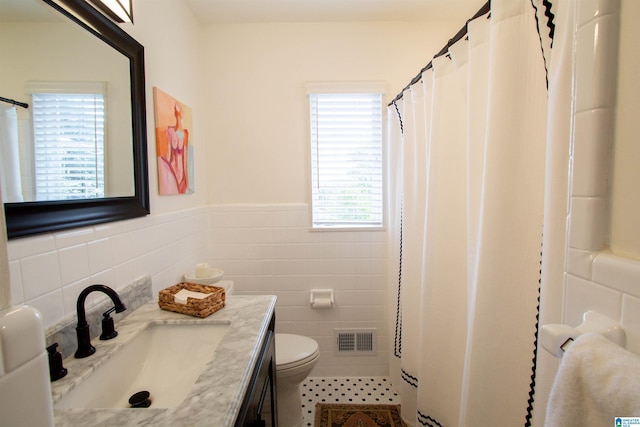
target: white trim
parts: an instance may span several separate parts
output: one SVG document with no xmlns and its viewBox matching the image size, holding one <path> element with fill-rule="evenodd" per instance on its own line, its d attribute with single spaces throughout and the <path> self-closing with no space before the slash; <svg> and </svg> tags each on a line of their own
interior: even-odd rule
<svg viewBox="0 0 640 427">
<path fill-rule="evenodd" d="M 95 94 L 104 94 L 106 97 L 107 89 L 107 82 L 76 82 L 54 81 L 49 82 L 45 81 L 31 81 L 25 83 L 25 90 L 27 94 L 40 93 L 72 93 Z"/>
<path fill-rule="evenodd" d="M 307 82 L 305 86 L 307 95 L 312 94 L 343 93 L 379 93 L 384 96 L 387 89 L 387 83 L 384 81 L 355 81 L 353 82 Z"/>
</svg>

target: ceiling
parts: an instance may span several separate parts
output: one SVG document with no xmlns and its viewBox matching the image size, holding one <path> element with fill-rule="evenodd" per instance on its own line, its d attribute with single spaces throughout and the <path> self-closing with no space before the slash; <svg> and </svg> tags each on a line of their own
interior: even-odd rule
<svg viewBox="0 0 640 427">
<path fill-rule="evenodd" d="M 285 22 L 333 22 L 366 21 L 460 21 L 461 26 L 483 6 L 486 0 L 184 0 L 189 6 L 198 20 L 203 24 L 226 23 Z"/>
</svg>

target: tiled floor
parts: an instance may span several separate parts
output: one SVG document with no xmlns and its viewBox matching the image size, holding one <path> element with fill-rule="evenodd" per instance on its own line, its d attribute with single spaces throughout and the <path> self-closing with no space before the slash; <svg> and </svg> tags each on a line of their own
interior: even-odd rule
<svg viewBox="0 0 640 427">
<path fill-rule="evenodd" d="M 314 427 L 315 404 L 321 402 L 332 403 L 373 403 L 400 404 L 400 396 L 393 389 L 388 379 L 384 377 L 341 377 L 337 378 L 327 377 L 309 377 L 301 384 L 301 400 L 303 412 L 303 427 Z"/>
</svg>

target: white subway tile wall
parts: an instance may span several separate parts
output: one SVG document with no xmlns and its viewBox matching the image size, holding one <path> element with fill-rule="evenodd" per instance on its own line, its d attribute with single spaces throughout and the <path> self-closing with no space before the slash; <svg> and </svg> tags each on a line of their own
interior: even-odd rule
<svg viewBox="0 0 640 427">
<path fill-rule="evenodd" d="M 386 316 L 387 305 L 385 283 L 386 273 L 387 231 L 316 231 L 309 229 L 310 216 L 307 204 L 284 204 L 279 205 L 215 205 L 210 207 L 209 222 L 209 241 L 213 243 L 210 254 L 213 263 L 225 271 L 225 279 L 234 280 L 236 294 L 275 294 L 278 298 L 276 309 L 276 328 L 278 332 L 300 334 L 312 337 L 319 343 L 321 354 L 312 376 L 334 376 L 387 375 L 389 350 Z M 378 350 L 376 356 L 334 356 L 333 328 L 378 328 Z M 329 309 L 311 309 L 308 292 L 314 288 L 331 288 L 335 290 L 335 305 Z"/>
<path fill-rule="evenodd" d="M 627 336 L 627 348 L 640 355 L 640 266 L 638 261 L 614 255 L 607 251 L 608 226 L 607 197 L 613 133 L 614 102 L 616 86 L 616 57 L 619 26 L 620 2 L 604 0 L 585 0 L 578 3 L 578 28 L 576 36 L 576 84 L 573 148 L 573 165 L 570 200 L 569 239 L 563 318 L 565 323 L 577 327 L 581 322 L 584 311 L 595 310 L 621 323 L 625 328 Z"/>
<path fill-rule="evenodd" d="M 8 244 L 11 279 L 11 304 L 28 304 L 40 310 L 43 315 L 45 328 L 53 325 L 67 317 L 75 316 L 77 297 L 84 287 L 94 283 L 103 283 L 117 290 L 145 275 L 152 277 L 155 292 L 180 280 L 182 274 L 197 262 L 207 258 L 209 248 L 205 232 L 207 225 L 207 208 L 197 208 L 168 214 L 156 215 L 138 219 L 12 240 Z M 97 303 L 106 297 L 95 292 L 88 299 L 89 306 Z"/>
<path fill-rule="evenodd" d="M 378 376 L 388 374 L 388 340 L 386 314 L 386 231 L 312 231 L 309 226 L 309 213 L 307 204 L 275 204 L 271 205 L 215 205 L 104 225 L 13 240 L 8 243 L 11 277 L 11 304 L 30 304 L 43 312 L 45 328 L 75 314 L 77 297 L 83 288 L 94 283 L 103 283 L 118 289 L 147 274 L 152 277 L 154 296 L 160 290 L 177 282 L 200 261 L 225 270 L 225 278 L 234 280 L 237 294 L 275 294 L 278 298 L 276 313 L 277 331 L 307 335 L 320 343 L 321 358 L 312 375 L 319 376 Z M 333 328 L 378 328 L 378 351 L 376 356 L 333 356 Z M 313 288 L 334 288 L 336 305 L 330 309 L 311 309 L 308 291 Z M 89 306 L 99 302 L 105 297 L 95 292 L 88 300 Z"/>
</svg>

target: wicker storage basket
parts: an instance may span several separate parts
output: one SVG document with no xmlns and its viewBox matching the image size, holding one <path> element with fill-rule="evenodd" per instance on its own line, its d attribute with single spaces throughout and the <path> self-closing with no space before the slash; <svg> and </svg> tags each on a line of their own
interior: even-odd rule
<svg viewBox="0 0 640 427">
<path fill-rule="evenodd" d="M 207 317 L 225 306 L 225 292 L 224 288 L 209 285 L 205 285 L 186 282 L 182 282 L 162 290 L 159 293 L 158 306 L 163 309 L 202 318 Z M 181 289 L 208 294 L 211 294 L 203 299 L 191 298 L 187 298 L 187 304 L 182 304 L 176 303 L 174 297 Z"/>
</svg>

